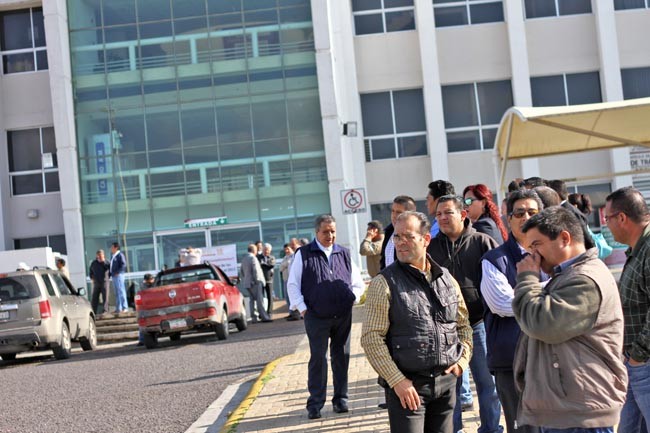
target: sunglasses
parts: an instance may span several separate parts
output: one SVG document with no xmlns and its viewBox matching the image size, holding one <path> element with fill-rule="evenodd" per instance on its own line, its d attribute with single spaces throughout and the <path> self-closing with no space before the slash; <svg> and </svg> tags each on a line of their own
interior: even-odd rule
<svg viewBox="0 0 650 433">
<path fill-rule="evenodd" d="M 475 201 L 477 201 L 480 199 L 472 197 L 470 197 L 463 199 L 463 201 L 464 205 L 469 206 Z"/>
<path fill-rule="evenodd" d="M 510 215 L 515 217 L 516 218 L 523 218 L 526 213 L 531 217 L 539 213 L 539 209 L 534 209 L 531 208 L 527 209 L 518 209 L 510 213 Z"/>
</svg>

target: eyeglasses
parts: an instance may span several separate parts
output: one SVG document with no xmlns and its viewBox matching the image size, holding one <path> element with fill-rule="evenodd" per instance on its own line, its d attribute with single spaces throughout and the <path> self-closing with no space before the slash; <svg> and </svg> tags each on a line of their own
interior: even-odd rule
<svg viewBox="0 0 650 433">
<path fill-rule="evenodd" d="M 539 213 L 539 209 L 536 209 L 531 208 L 527 209 L 518 209 L 510 213 L 510 215 L 516 218 L 520 218 L 524 217 L 526 213 L 531 217 Z"/>
<path fill-rule="evenodd" d="M 617 216 L 623 212 L 619 211 L 609 215 L 605 215 L 604 218 L 605 223 L 607 223 L 613 218 Z"/>
<path fill-rule="evenodd" d="M 470 206 L 474 201 L 478 201 L 480 199 L 472 197 L 468 197 L 468 198 L 463 199 L 463 203 L 467 206 Z"/>
</svg>

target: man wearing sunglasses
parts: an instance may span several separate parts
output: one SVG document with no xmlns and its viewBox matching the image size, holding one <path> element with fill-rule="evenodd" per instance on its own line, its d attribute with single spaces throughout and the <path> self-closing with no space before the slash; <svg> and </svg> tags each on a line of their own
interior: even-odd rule
<svg viewBox="0 0 650 433">
<path fill-rule="evenodd" d="M 523 226 L 527 249 L 531 252 L 517 264 L 517 276 L 512 309 L 522 332 L 514 357 L 514 373 L 517 389 L 521 394 L 521 403 L 517 418 L 517 423 L 540 426 L 543 433 L 613 433 L 613 426 L 617 424 L 626 393 L 627 374 L 622 360 L 623 342 L 623 313 L 615 280 L 606 265 L 599 259 L 597 248 L 586 249 L 581 224 L 572 212 L 559 206 L 553 206 L 530 218 Z M 545 284 L 540 280 L 541 270 L 553 277 Z"/>
<path fill-rule="evenodd" d="M 647 432 L 650 425 L 650 273 L 650 212 L 642 194 L 632 187 L 624 187 L 606 197 L 605 220 L 616 241 L 628 245 L 627 260 L 619 282 L 619 289 L 625 321 L 624 341 L 625 361 L 629 377 L 627 399 L 622 411 L 618 431 L 622 433 L 634 433 Z"/>
<path fill-rule="evenodd" d="M 507 202 L 508 221 L 511 231 L 506 242 L 497 248 L 489 251 L 482 257 L 482 266 L 481 293 L 487 306 L 484 316 L 484 322 L 486 333 L 487 365 L 494 377 L 498 396 L 503 408 L 508 433 L 534 433 L 540 430 L 536 427 L 520 424 L 517 429 L 514 428 L 519 402 L 519 395 L 516 391 L 513 370 L 513 362 L 516 345 L 520 334 L 520 328 L 515 319 L 512 307 L 517 272 L 516 264 L 522 260 L 527 253 L 525 249 L 526 237 L 522 230 L 525 223 L 543 208 L 542 201 L 534 190 L 523 189 L 512 192 L 509 196 Z"/>
<path fill-rule="evenodd" d="M 472 226 L 461 198 L 453 195 L 448 195 L 439 198 L 436 211 L 436 218 L 440 227 L 440 232 L 429 244 L 427 251 L 433 260 L 449 270 L 460 286 L 463 297 L 468 309 L 470 322 L 473 329 L 473 353 L 470 363 L 470 369 L 476 385 L 481 423 L 479 433 L 500 433 L 503 429 L 499 424 L 501 410 L 493 378 L 488 369 L 486 359 L 485 330 L 483 322 L 484 306 L 479 290 L 482 276 L 481 265 L 481 257 L 488 251 L 498 246 L 496 241 L 486 234 L 477 232 Z M 458 402 L 454 411 L 454 433 L 462 429 L 462 419 L 461 406 Z M 457 393 L 461 391 L 462 380 L 458 380 Z"/>
</svg>

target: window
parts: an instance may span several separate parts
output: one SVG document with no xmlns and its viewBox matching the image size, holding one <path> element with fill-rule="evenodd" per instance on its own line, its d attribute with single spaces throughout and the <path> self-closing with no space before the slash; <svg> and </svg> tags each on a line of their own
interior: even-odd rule
<svg viewBox="0 0 650 433">
<path fill-rule="evenodd" d="M 355 34 L 360 35 L 411 30 L 415 29 L 414 9 L 413 0 L 352 0 L 352 5 L 355 27 Z"/>
<path fill-rule="evenodd" d="M 525 0 L 525 14 L 528 19 L 534 18 L 551 17 L 567 15 L 584 14 L 592 13 L 591 6 L 591 0 Z"/>
<path fill-rule="evenodd" d="M 621 72 L 623 89 L 624 99 L 631 99 L 645 97 L 650 97 L 650 67 L 643 67 L 641 68 L 636 68 L 622 69 Z"/>
<path fill-rule="evenodd" d="M 567 74 L 539 77 L 531 77 L 531 89 L 533 106 L 556 106 L 585 104 L 602 102 L 599 74 L 595 72 Z"/>
<path fill-rule="evenodd" d="M 65 234 L 59 235 L 52 235 L 28 238 L 14 239 L 14 250 L 44 247 L 50 247 L 54 251 L 66 255 L 67 251 L 65 240 Z"/>
<path fill-rule="evenodd" d="M 640 8 L 650 8 L 650 0 L 614 0 L 614 4 L 615 10 L 635 9 Z"/>
<path fill-rule="evenodd" d="M 442 86 L 442 93 L 445 127 L 447 138 L 448 152 L 484 150 L 493 148 L 497 130 L 503 113 L 514 104 L 510 80 Z"/>
<path fill-rule="evenodd" d="M 55 192 L 60 190 L 59 185 L 58 169 L 54 131 L 54 127 L 48 127 L 24 130 L 7 131 L 9 166 L 12 190 L 12 195 L 19 195 Z"/>
<path fill-rule="evenodd" d="M 3 73 L 6 74 L 48 69 L 45 35 L 42 8 L 31 8 L 0 13 L 0 45 L 3 67 Z"/>
<path fill-rule="evenodd" d="M 435 23 L 436 27 L 441 27 L 478 24 L 493 22 L 504 22 L 504 15 L 502 1 L 488 0 L 433 0 L 434 8 Z"/>
<path fill-rule="evenodd" d="M 366 161 L 427 155 L 426 127 L 422 89 L 405 90 L 365 94 L 360 96 L 362 112 Z"/>
</svg>

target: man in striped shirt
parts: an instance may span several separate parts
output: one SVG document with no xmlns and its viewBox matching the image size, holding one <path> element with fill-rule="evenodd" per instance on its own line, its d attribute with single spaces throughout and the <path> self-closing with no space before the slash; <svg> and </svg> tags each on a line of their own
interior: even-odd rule
<svg viewBox="0 0 650 433">
<path fill-rule="evenodd" d="M 629 381 L 626 402 L 622 410 L 620 423 L 618 429 L 618 433 L 638 433 L 647 432 L 650 419 L 650 331 L 650 212 L 642 194 L 633 187 L 624 187 L 607 196 L 604 218 L 616 241 L 628 245 L 627 260 L 619 282 L 619 288 L 624 316 L 624 352 Z"/>
</svg>

